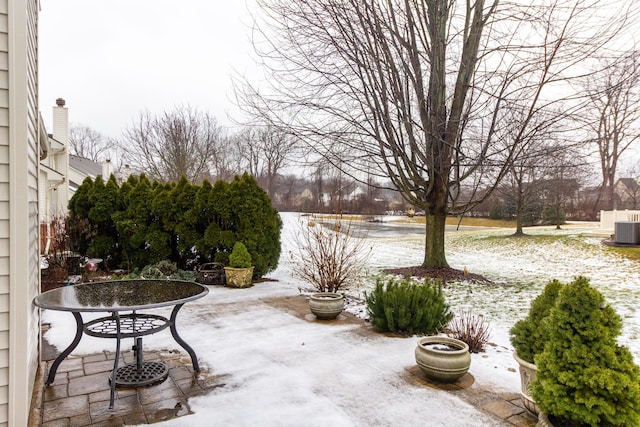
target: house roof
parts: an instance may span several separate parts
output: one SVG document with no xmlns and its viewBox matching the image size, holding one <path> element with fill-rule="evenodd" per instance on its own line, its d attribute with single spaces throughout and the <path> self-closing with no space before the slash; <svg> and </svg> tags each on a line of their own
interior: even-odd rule
<svg viewBox="0 0 640 427">
<path fill-rule="evenodd" d="M 617 183 L 620 183 L 626 186 L 629 190 L 633 190 L 637 189 L 640 185 L 640 184 L 637 179 L 633 178 L 619 178 Z"/>
<path fill-rule="evenodd" d="M 102 165 L 89 159 L 74 155 L 69 155 L 69 166 L 75 169 L 79 172 L 93 179 L 102 174 Z"/>
</svg>

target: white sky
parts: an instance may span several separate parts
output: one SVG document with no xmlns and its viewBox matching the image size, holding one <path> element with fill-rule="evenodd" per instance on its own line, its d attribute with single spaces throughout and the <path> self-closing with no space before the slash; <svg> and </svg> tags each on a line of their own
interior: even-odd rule
<svg viewBox="0 0 640 427">
<path fill-rule="evenodd" d="M 59 97 L 65 98 L 70 121 L 88 126 L 108 137 L 118 137 L 145 108 L 155 115 L 188 104 L 215 116 L 220 124 L 229 126 L 234 123 L 229 116 L 239 118 L 240 114 L 235 106 L 231 77 L 234 72 L 244 75 L 259 76 L 259 70 L 251 58 L 253 50 L 250 43 L 251 16 L 248 11 L 252 6 L 253 0 L 112 0 L 41 0 L 39 39 L 40 71 L 40 107 L 47 129 L 51 132 L 51 109 Z M 637 158 L 638 151 L 631 151 L 624 157 Z"/>
<path fill-rule="evenodd" d="M 237 113 L 233 104 L 231 77 L 234 70 L 244 73 L 251 69 L 249 31 L 251 18 L 244 0 L 182 0 L 178 2 L 165 0 L 42 0 L 40 16 L 40 108 L 48 130 L 51 131 L 51 110 L 57 97 L 65 98 L 71 122 L 84 124 L 110 137 L 117 137 L 144 108 L 156 114 L 186 104 L 212 113 L 221 124 L 232 124 L 227 115 Z"/>
</svg>

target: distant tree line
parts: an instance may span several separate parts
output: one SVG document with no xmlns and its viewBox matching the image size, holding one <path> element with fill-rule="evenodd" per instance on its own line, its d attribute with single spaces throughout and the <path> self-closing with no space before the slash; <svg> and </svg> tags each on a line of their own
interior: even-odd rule
<svg viewBox="0 0 640 427">
<path fill-rule="evenodd" d="M 144 175 L 131 177 L 119 186 L 112 175 L 106 183 L 99 176 L 94 180 L 87 178 L 70 200 L 67 227 L 72 251 L 92 257 L 102 258 L 108 268 L 125 268 L 130 270 L 165 260 L 175 262 L 181 269 L 193 269 L 203 262 L 214 261 L 226 263 L 235 241 L 244 243 L 252 257 L 256 279 L 276 268 L 280 254 L 280 232 L 282 223 L 268 196 L 250 175 L 237 176 L 230 182 L 220 180 L 212 184 L 205 180 L 199 185 L 191 184 L 184 176 L 174 184 L 151 181 Z"/>
</svg>

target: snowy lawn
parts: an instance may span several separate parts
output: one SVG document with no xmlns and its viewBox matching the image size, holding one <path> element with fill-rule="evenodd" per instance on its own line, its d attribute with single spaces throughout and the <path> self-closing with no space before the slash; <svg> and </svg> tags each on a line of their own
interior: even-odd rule
<svg viewBox="0 0 640 427">
<path fill-rule="evenodd" d="M 417 339 L 359 335 L 355 325 L 338 326 L 305 321 L 260 301 L 274 297 L 298 294 L 309 286 L 292 277 L 289 256 L 297 214 L 283 213 L 283 248 L 279 268 L 268 277 L 278 281 L 260 283 L 249 289 L 230 289 L 214 285 L 206 297 L 185 305 L 178 318 L 178 328 L 183 338 L 193 346 L 206 372 L 225 378 L 225 386 L 189 401 L 194 414 L 166 422 L 166 426 L 261 425 L 265 426 L 298 425 L 317 426 L 329 424 L 337 426 L 398 425 L 453 425 L 460 426 L 499 425 L 465 402 L 448 393 L 417 385 L 406 380 L 406 369 L 416 364 L 413 354 Z M 530 302 L 550 279 L 570 280 L 577 275 L 587 276 L 624 319 L 624 332 L 620 342 L 628 346 L 640 363 L 640 318 L 637 309 L 640 298 L 640 263 L 623 258 L 614 250 L 600 244 L 600 238 L 589 237 L 588 228 L 573 225 L 562 230 L 545 229 L 525 230 L 530 236 L 511 239 L 512 230 L 470 229 L 447 233 L 447 258 L 452 267 L 484 275 L 496 283 L 491 285 L 468 283 L 447 285 L 445 292 L 453 311 L 469 310 L 489 322 L 492 330 L 492 344 L 485 353 L 472 355 L 471 373 L 477 385 L 513 392 L 519 392 L 519 377 L 508 337 L 509 328 L 527 312 Z M 369 280 L 359 289 L 350 291 L 357 298 L 372 286 L 383 268 L 418 265 L 422 262 L 424 239 L 422 226 L 413 227 L 387 222 L 369 234 L 373 251 L 369 267 Z M 45 311 L 44 320 L 52 325 L 45 338 L 62 350 L 73 338 L 76 324 L 69 313 Z M 74 354 L 88 354 L 113 349 L 113 342 L 84 336 Z M 167 332 L 145 337 L 145 349 L 180 349 Z M 347 310 L 359 316 L 365 316 L 364 306 L 354 302 Z"/>
</svg>

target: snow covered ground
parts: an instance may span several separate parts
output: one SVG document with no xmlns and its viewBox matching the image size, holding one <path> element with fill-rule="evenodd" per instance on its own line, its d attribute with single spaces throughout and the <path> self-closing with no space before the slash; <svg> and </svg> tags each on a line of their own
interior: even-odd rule
<svg viewBox="0 0 640 427">
<path fill-rule="evenodd" d="M 167 426 L 252 425 L 272 426 L 299 425 L 367 426 L 372 425 L 461 426 L 498 425 L 469 404 L 448 393 L 406 382 L 406 368 L 415 364 L 413 353 L 417 339 L 358 335 L 354 325 L 329 326 L 318 322 L 306 322 L 267 304 L 257 304 L 253 311 L 243 310 L 243 302 L 254 302 L 273 297 L 295 295 L 308 286 L 292 276 L 289 256 L 297 214 L 283 213 L 282 255 L 278 269 L 268 276 L 278 282 L 264 282 L 242 290 L 213 286 L 206 297 L 186 305 L 178 317 L 180 334 L 194 347 L 202 366 L 211 374 L 224 377 L 226 386 L 189 401 L 194 414 L 165 422 Z M 629 347 L 640 363 L 640 262 L 626 260 L 588 234 L 584 226 L 560 230 L 546 229 L 525 230 L 534 237 L 519 239 L 507 238 L 513 230 L 467 229 L 447 233 L 447 259 L 452 267 L 484 275 L 496 282 L 492 285 L 467 283 L 446 286 L 445 293 L 453 311 L 469 310 L 476 315 L 482 315 L 492 328 L 492 344 L 485 353 L 472 355 L 471 373 L 476 384 L 512 392 L 519 391 L 519 377 L 508 336 L 509 327 L 527 312 L 530 302 L 550 279 L 570 280 L 577 275 L 586 275 L 625 320 L 621 342 Z M 372 286 L 383 268 L 418 265 L 422 262 L 424 239 L 422 228 L 398 224 L 388 220 L 368 235 L 373 249 L 369 264 L 369 277 L 362 287 L 351 291 L 356 297 Z M 68 313 L 47 311 L 43 320 L 52 324 L 46 336 L 50 343 L 64 349 L 73 338 L 76 323 Z M 88 354 L 113 349 L 113 342 L 85 336 L 73 354 Z M 145 337 L 145 349 L 180 349 L 169 334 L 162 333 Z M 355 303 L 347 309 L 360 316 L 364 316 L 364 307 Z"/>
</svg>

